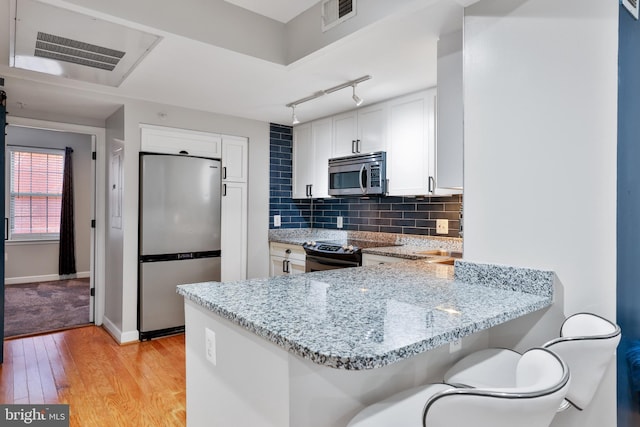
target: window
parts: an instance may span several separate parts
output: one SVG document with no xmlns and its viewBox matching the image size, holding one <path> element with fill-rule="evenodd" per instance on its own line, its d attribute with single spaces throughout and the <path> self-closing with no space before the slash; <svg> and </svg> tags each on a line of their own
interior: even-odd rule
<svg viewBox="0 0 640 427">
<path fill-rule="evenodd" d="M 44 149 L 10 146 L 8 150 L 8 158 L 10 175 L 9 180 L 9 240 L 45 240 L 58 239 L 59 235 L 64 159 L 64 150 Z"/>
</svg>

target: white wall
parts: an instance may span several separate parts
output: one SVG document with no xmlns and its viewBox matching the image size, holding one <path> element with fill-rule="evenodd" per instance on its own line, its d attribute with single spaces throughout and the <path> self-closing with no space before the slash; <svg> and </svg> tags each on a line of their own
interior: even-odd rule
<svg viewBox="0 0 640 427">
<path fill-rule="evenodd" d="M 111 154 L 123 145 L 118 141 L 124 141 L 124 107 L 121 107 L 106 120 L 105 136 L 106 140 L 105 158 L 97 160 L 104 163 L 107 175 L 105 182 L 106 201 L 105 206 L 106 227 L 105 236 L 105 299 L 104 304 L 105 308 L 104 323 L 107 328 L 119 341 L 122 329 L 123 283 L 122 279 L 123 247 L 123 233 L 121 228 L 113 227 L 111 223 L 111 213 L 112 209 L 110 196 L 112 192 L 113 179 L 111 171 Z M 134 333 L 133 340 L 138 336 Z"/>
<path fill-rule="evenodd" d="M 617 72 L 618 2 L 597 0 L 484 0 L 466 9 L 464 82 L 465 120 L 465 236 L 464 245 L 465 259 L 549 269 L 557 272 L 558 296 L 552 309 L 496 329 L 490 337 L 493 344 L 524 348 L 542 343 L 542 339 L 557 334 L 561 317 L 579 311 L 593 311 L 615 321 L 616 263 L 615 219 L 616 209 Z M 615 370 L 613 365 L 598 395 L 589 408 L 581 413 L 573 409 L 559 415 L 553 423 L 557 426 L 599 427 L 615 425 Z"/>
<path fill-rule="evenodd" d="M 269 165 L 269 123 L 140 101 L 127 101 L 124 107 L 124 197 L 122 231 L 112 230 L 107 249 L 107 269 L 111 265 L 110 259 L 117 272 L 121 267 L 121 274 L 109 277 L 107 284 L 110 289 L 107 300 L 106 315 L 112 326 L 111 332 L 120 341 L 137 340 L 137 284 L 138 252 L 138 184 L 140 140 L 140 123 L 240 136 L 249 138 L 249 177 L 248 230 L 249 248 L 247 277 L 268 277 L 268 231 Z M 107 141 L 109 141 L 111 124 L 118 129 L 117 117 L 112 116 L 107 122 Z M 119 138 L 114 131 L 115 138 Z"/>
<path fill-rule="evenodd" d="M 138 0 L 134 2 L 126 0 L 112 0 L 107 2 L 100 0 L 68 0 L 64 6 L 81 13 L 86 9 L 111 16 L 196 40 L 280 64 L 285 64 L 285 48 L 283 40 L 285 31 L 284 24 L 221 0 L 186 0 L 176 1 Z M 45 0 L 46 3 L 59 3 L 55 0 Z"/>
<path fill-rule="evenodd" d="M 92 217 L 91 205 L 92 201 L 91 151 L 91 136 L 77 133 L 61 132 L 17 126 L 10 126 L 6 129 L 7 133 L 6 141 L 8 145 L 26 146 L 63 149 L 68 146 L 74 149 L 73 157 L 74 181 L 74 208 L 76 245 L 75 246 L 76 269 L 80 276 L 88 277 L 90 269 L 91 238 L 90 233 L 90 221 Z M 7 260 L 5 264 L 5 280 L 7 284 L 58 279 L 58 265 L 59 241 L 51 242 L 10 242 L 5 245 Z"/>
</svg>

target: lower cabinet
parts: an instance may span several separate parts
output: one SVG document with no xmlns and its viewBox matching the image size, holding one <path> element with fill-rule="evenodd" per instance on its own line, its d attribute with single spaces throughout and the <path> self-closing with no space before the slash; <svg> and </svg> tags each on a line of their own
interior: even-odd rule
<svg viewBox="0 0 640 427">
<path fill-rule="evenodd" d="M 406 260 L 402 258 L 386 256 L 371 254 L 364 253 L 362 256 L 362 266 L 378 265 L 383 264 L 400 262 Z"/>
<path fill-rule="evenodd" d="M 301 246 L 272 242 L 270 245 L 270 277 L 292 274 L 305 273 L 305 261 L 306 255 Z"/>
</svg>

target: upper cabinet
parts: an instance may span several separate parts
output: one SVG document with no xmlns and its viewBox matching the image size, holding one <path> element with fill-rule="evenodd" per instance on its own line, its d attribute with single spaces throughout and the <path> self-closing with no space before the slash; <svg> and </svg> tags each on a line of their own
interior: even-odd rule
<svg viewBox="0 0 640 427">
<path fill-rule="evenodd" d="M 435 141 L 434 119 L 435 109 L 435 88 L 391 100 L 387 102 L 388 114 L 387 120 L 388 126 L 389 149 L 387 153 L 387 164 L 388 194 L 392 196 L 406 196 L 431 194 L 435 188 L 431 172 L 432 166 L 431 147 Z"/>
<path fill-rule="evenodd" d="M 461 193 L 463 185 L 463 79 L 462 71 L 463 67 L 463 36 L 461 30 L 440 37 L 438 44 L 437 74 L 438 78 L 437 93 L 437 134 L 435 150 L 435 177 L 436 193 L 445 194 Z"/>
<path fill-rule="evenodd" d="M 450 38 L 442 37 L 439 46 L 438 76 L 440 87 L 413 93 L 387 101 L 294 127 L 293 132 L 293 198 L 328 198 L 328 159 L 380 151 L 387 152 L 387 195 L 394 196 L 450 195 L 462 193 L 463 140 L 462 135 L 462 68 L 461 33 L 453 33 Z"/>
<path fill-rule="evenodd" d="M 293 129 L 293 185 L 292 198 L 323 198 L 328 197 L 328 160 L 331 156 L 331 147 L 333 123 L 331 117 L 298 126 Z"/>
<path fill-rule="evenodd" d="M 212 158 L 217 159 L 221 159 L 221 136 L 218 134 L 189 130 L 171 128 L 153 125 L 141 124 L 140 128 L 145 130 L 141 132 L 141 151 L 169 154 L 180 154 Z"/>
<path fill-rule="evenodd" d="M 224 181 L 241 182 L 247 182 L 248 170 L 248 143 L 246 138 L 227 136 L 222 136 L 222 178 Z"/>
<path fill-rule="evenodd" d="M 369 106 L 342 114 L 333 117 L 333 144 L 331 157 L 341 157 L 355 154 L 376 152 L 377 151 L 386 151 L 387 147 L 386 138 L 387 138 L 386 125 L 386 103 L 381 103 Z"/>
</svg>

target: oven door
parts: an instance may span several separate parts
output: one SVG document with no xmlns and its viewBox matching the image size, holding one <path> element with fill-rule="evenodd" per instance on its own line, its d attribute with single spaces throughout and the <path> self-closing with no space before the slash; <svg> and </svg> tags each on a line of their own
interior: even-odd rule
<svg viewBox="0 0 640 427">
<path fill-rule="evenodd" d="M 360 265 L 357 261 L 334 259 L 336 258 L 329 258 L 318 256 L 312 256 L 307 254 L 305 262 L 305 272 L 323 271 L 328 270 L 352 267 L 356 267 Z"/>
</svg>

